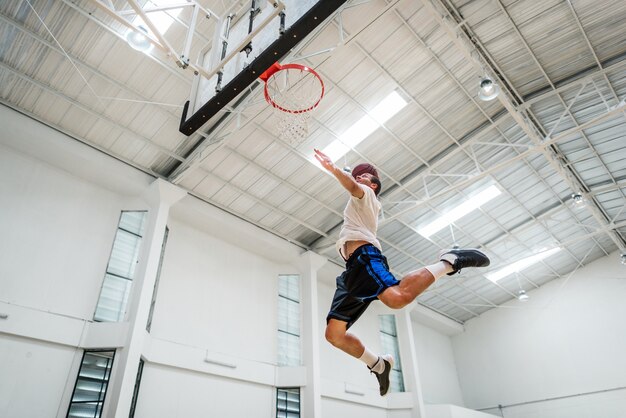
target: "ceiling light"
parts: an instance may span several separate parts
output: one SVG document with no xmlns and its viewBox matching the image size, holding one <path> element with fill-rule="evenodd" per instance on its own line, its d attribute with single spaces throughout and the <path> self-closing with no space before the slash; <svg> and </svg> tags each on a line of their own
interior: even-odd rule
<svg viewBox="0 0 626 418">
<path fill-rule="evenodd" d="M 483 77 L 481 80 L 478 93 L 479 98 L 484 101 L 488 101 L 492 100 L 496 98 L 500 92 L 499 86 L 492 81 L 490 77 Z"/>
<path fill-rule="evenodd" d="M 436 232 L 453 223 L 457 220 L 491 200 L 502 193 L 494 184 L 486 189 L 467 200 L 463 202 L 459 205 L 418 230 L 418 233 L 426 238 L 428 238 Z"/>
<path fill-rule="evenodd" d="M 529 297 L 523 289 L 520 289 L 518 292 L 517 297 L 519 301 L 524 302 L 528 301 Z"/>
<path fill-rule="evenodd" d="M 408 104 L 396 91 L 393 91 L 386 97 L 367 114 L 360 119 L 335 140 L 321 151 L 328 155 L 334 163 L 346 154 L 352 148 L 356 146 Z M 320 166 L 316 159 L 311 159 Z"/>
<path fill-rule="evenodd" d="M 537 254 L 533 255 L 512 263 L 505 267 L 497 271 L 485 274 L 488 279 L 495 282 L 513 273 L 518 272 L 560 251 L 561 250 L 560 246 L 546 251 L 543 251 Z"/>
<path fill-rule="evenodd" d="M 146 51 L 151 47 L 151 43 L 147 36 L 146 36 L 148 32 L 146 28 L 140 25 L 137 28 L 141 31 L 131 30 L 126 34 L 126 39 L 129 45 L 134 49 L 142 52 Z"/>
<path fill-rule="evenodd" d="M 154 35 L 151 30 L 147 30 L 147 25 L 140 15 L 136 15 L 132 21 L 141 31 L 130 30 L 126 35 L 127 41 L 132 48 L 142 52 L 148 51 L 152 46 L 149 39 L 146 35 Z M 145 10 L 148 14 L 150 21 L 160 34 L 164 34 L 174 22 L 174 18 L 178 16 L 182 11 L 183 7 L 171 9 L 167 11 L 153 11 Z M 150 4 L 161 7 L 183 3 L 179 0 L 159 0 L 158 5 L 153 1 L 147 1 L 143 7 L 147 9 Z"/>
<path fill-rule="evenodd" d="M 573 201 L 576 206 L 582 206 L 585 204 L 585 200 L 584 196 L 580 193 L 573 193 L 571 196 L 572 201 Z"/>
</svg>

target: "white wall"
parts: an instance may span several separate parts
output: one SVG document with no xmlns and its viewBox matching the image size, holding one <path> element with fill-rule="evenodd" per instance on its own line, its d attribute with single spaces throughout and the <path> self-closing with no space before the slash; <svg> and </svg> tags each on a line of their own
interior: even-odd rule
<svg viewBox="0 0 626 418">
<path fill-rule="evenodd" d="M 530 299 L 526 304 L 514 300 L 502 308 L 491 310 L 467 322 L 465 332 L 452 338 L 463 393 L 467 405 L 476 409 L 504 405 L 505 417 L 599 417 L 606 418 L 626 416 L 626 392 L 622 390 L 614 392 L 610 389 L 626 387 L 626 334 L 623 327 L 626 310 L 626 267 L 620 264 L 618 253 L 595 261 L 579 270 L 568 279 L 555 280 L 529 293 Z M 547 399 L 608 390 L 602 393 L 551 401 Z M 527 405 L 505 407 L 511 404 L 535 402 Z"/>
<path fill-rule="evenodd" d="M 264 362 L 276 363 L 277 278 L 279 274 L 298 273 L 294 267 L 281 266 L 209 235 L 173 218 L 168 224 L 170 231 L 160 281 L 158 302 L 155 309 L 151 334 L 155 338 L 170 340 L 183 344 L 205 348 L 212 351 Z"/>
<path fill-rule="evenodd" d="M 426 405 L 426 413 L 428 418 L 494 418 L 501 415 L 494 415 L 483 412 L 476 411 L 465 408 L 460 407 L 453 405 Z"/>
<path fill-rule="evenodd" d="M 382 408 L 374 408 L 364 405 L 327 398 L 325 398 L 322 404 L 322 417 L 326 418 L 343 417 L 350 418 L 354 417 L 363 418 L 387 418 L 387 411 Z"/>
<path fill-rule="evenodd" d="M 68 392 L 72 390 L 82 353 L 78 346 L 89 346 L 100 341 L 99 327 L 91 323 L 121 209 L 129 209 L 124 192 L 132 192 L 148 184 L 149 177 L 112 159 L 79 144 L 67 137 L 5 107 L 0 107 L 0 237 L 0 312 L 9 316 L 0 321 L 0 416 L 9 418 L 64 416 Z M 107 340 L 113 344 L 119 343 L 119 337 Z M 112 334 L 123 334 L 125 330 L 121 327 Z"/>
<path fill-rule="evenodd" d="M 451 339 L 449 336 L 436 331 L 417 322 L 413 322 L 413 330 L 418 361 L 419 374 L 422 384 L 422 392 L 425 404 L 451 404 L 460 406 L 464 405 L 455 362 Z"/>
<path fill-rule="evenodd" d="M 2 301 L 89 320 L 94 314 L 94 303 L 97 299 L 110 252 L 115 230 L 111 228 L 119 219 L 122 200 L 120 196 L 84 181 L 65 171 L 52 167 L 0 144 L 0 176 L 3 180 L 0 184 L 0 258 L 0 297 Z M 67 297 L 71 294 L 81 294 L 79 298 Z"/>
<path fill-rule="evenodd" d="M 229 379 L 218 376 L 191 372 L 147 363 L 144 370 L 135 414 L 135 418 L 177 417 L 271 417 L 274 406 L 276 395 L 274 389 L 270 386 Z"/>
<path fill-rule="evenodd" d="M 279 274 L 299 273 L 297 266 L 268 259 L 213 235 L 225 229 L 231 233 L 241 227 L 241 222 L 213 208 L 209 209 L 193 199 L 186 199 L 182 204 L 184 208 L 173 209 L 168 225 L 169 233 L 152 324 L 150 345 L 145 351 L 146 362 L 135 417 L 199 416 L 206 414 L 218 416 L 271 416 L 274 410 L 277 350 L 277 279 Z M 281 254 L 278 258 L 285 258 L 285 254 L 290 254 L 292 260 L 297 260 L 301 251 L 274 236 L 273 249 Z M 195 219 L 208 216 L 210 222 L 191 225 L 179 217 L 193 215 Z M 226 367 L 205 362 L 206 358 L 231 365 Z M 258 248 L 262 251 L 268 251 L 267 240 L 266 245 Z"/>
<path fill-rule="evenodd" d="M 0 416 L 4 418 L 31 418 L 54 417 L 61 406 L 60 401 L 67 383 L 75 381 L 75 371 L 71 369 L 75 356 L 83 355 L 73 348 L 0 333 Z"/>
</svg>

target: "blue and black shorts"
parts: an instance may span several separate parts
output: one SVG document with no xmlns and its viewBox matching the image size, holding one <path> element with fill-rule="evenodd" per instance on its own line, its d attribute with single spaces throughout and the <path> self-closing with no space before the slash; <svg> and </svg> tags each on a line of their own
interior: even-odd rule
<svg viewBox="0 0 626 418">
<path fill-rule="evenodd" d="M 386 257 L 374 245 L 369 244 L 358 247 L 346 262 L 346 269 L 336 280 L 337 287 L 327 319 L 335 319 L 347 322 L 348 329 L 363 313 L 371 302 L 375 300 L 382 291 L 389 287 L 399 284 L 398 280 L 390 273 Z"/>
</svg>

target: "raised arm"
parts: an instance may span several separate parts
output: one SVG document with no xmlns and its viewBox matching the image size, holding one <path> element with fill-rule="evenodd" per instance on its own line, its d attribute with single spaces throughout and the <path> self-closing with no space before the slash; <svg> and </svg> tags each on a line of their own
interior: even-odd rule
<svg viewBox="0 0 626 418">
<path fill-rule="evenodd" d="M 329 157 L 317 149 L 314 149 L 315 153 L 315 157 L 325 169 L 335 176 L 339 182 L 351 195 L 360 199 L 363 197 L 365 192 L 352 176 L 335 165 Z"/>
</svg>

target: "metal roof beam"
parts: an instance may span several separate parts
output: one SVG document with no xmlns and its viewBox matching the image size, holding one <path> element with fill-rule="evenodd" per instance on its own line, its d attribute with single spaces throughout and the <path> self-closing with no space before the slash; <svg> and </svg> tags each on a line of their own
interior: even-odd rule
<svg viewBox="0 0 626 418">
<path fill-rule="evenodd" d="M 493 173 L 508 168 L 511 163 L 528 157 L 537 153 L 542 153 L 545 148 L 560 141 L 567 139 L 581 130 L 589 128 L 618 115 L 626 110 L 626 101 L 622 100 L 619 105 L 589 121 L 579 126 L 560 133 L 554 137 L 547 140 L 540 144 L 528 146 L 528 149 L 514 157 L 504 160 L 492 166 L 477 174 L 469 176 L 465 179 L 455 184 L 454 187 L 444 189 L 434 194 L 429 196 L 429 199 L 440 197 L 452 192 L 456 192 L 459 189 L 464 188 L 480 179 L 487 177 Z M 411 206 L 404 209 L 394 214 L 385 217 L 385 222 L 394 219 L 426 203 L 425 199 L 414 202 Z M 411 179 L 411 183 L 417 180 Z"/>
<path fill-rule="evenodd" d="M 578 28 L 595 60 L 598 67 L 601 71 L 603 69 L 602 65 L 594 48 L 589 39 L 573 6 L 570 0 L 566 0 L 566 4 L 567 3 L 576 23 Z M 619 101 L 618 96 L 609 80 L 605 73 L 602 74 L 615 100 Z"/>
<path fill-rule="evenodd" d="M 589 82 L 599 76 L 605 76 L 609 73 L 622 71 L 626 70 L 626 58 L 603 68 L 594 71 L 584 76 L 573 81 L 567 82 L 566 84 L 558 85 L 558 83 L 551 89 L 542 93 L 532 93 L 526 96 L 527 97 L 522 104 L 517 107 L 522 110 L 530 108 L 533 104 L 547 99 L 557 94 L 560 94 L 564 92 L 580 86 Z"/>
<path fill-rule="evenodd" d="M 121 125 L 103 115 L 99 112 L 87 106 L 64 94 L 59 92 L 50 86 L 19 72 L 13 68 L 0 61 L 0 67 L 10 72 L 19 78 L 32 84 L 49 93 L 66 101 L 77 108 L 98 119 L 99 119 L 128 134 L 163 154 L 182 162 L 183 158 L 166 148 L 159 145 Z"/>
<path fill-rule="evenodd" d="M 126 38 L 106 24 L 94 17 L 92 13 L 83 10 L 68 0 L 61 0 L 65 5 L 71 8 L 82 16 L 93 22 L 104 29 L 111 34 L 123 41 L 126 42 Z M 145 57 L 150 59 L 159 65 L 170 73 L 191 86 L 190 76 L 188 77 L 184 76 L 180 71 L 178 71 L 166 62 L 150 54 L 144 54 Z"/>
<path fill-rule="evenodd" d="M 448 36 L 458 49 L 474 67 L 478 74 L 485 73 L 497 80 L 505 76 L 500 70 L 501 77 L 497 77 L 491 63 L 482 54 L 471 42 L 464 31 L 459 31 L 457 26 L 453 24 L 447 8 L 437 0 L 418 0 L 422 4 Z M 535 146 L 541 146 L 544 141 L 534 124 L 523 114 L 516 109 L 515 105 L 503 89 L 502 93 L 498 95 L 498 99 Z M 560 163 L 559 157 L 552 148 L 541 147 L 541 152 L 554 170 L 558 173 L 573 191 L 584 190 L 584 184 Z M 608 220 L 596 202 L 588 207 L 599 225 L 607 225 Z M 608 230 L 607 234 L 620 250 L 624 250 L 626 246 L 621 236 L 612 230 Z M 437 2 L 439 7 L 446 11 L 442 14 L 433 3 Z"/>
<path fill-rule="evenodd" d="M 162 107 L 160 103 L 153 102 L 136 91 L 132 90 L 128 85 L 125 85 L 105 74 L 95 67 L 64 51 L 56 45 L 52 43 L 35 33 L 25 27 L 18 22 L 0 13 L 0 21 L 8 24 L 54 51 L 63 56 L 68 58 L 72 61 L 86 68 L 94 74 L 113 85 L 119 89 L 127 92 L 141 99 L 141 102 L 145 104 L 156 106 L 162 111 L 167 114 L 170 119 L 178 121 L 178 116 Z M 183 106 L 175 105 L 181 107 Z"/>
</svg>

